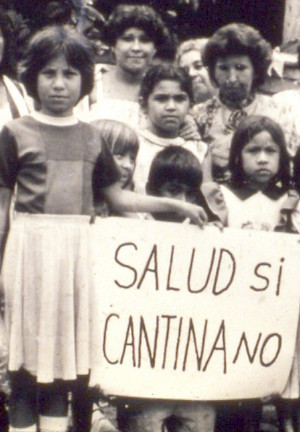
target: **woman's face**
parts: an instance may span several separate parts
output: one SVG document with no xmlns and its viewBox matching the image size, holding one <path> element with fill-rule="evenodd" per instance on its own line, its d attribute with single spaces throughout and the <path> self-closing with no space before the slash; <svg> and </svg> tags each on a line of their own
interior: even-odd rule
<svg viewBox="0 0 300 432">
<path fill-rule="evenodd" d="M 233 103 L 238 103 L 248 98 L 252 90 L 255 73 L 251 58 L 247 55 L 229 55 L 229 56 L 217 58 L 214 71 L 215 80 L 220 91 L 220 94 Z"/>
<path fill-rule="evenodd" d="M 122 35 L 117 38 L 115 45 L 113 49 L 116 59 L 116 65 L 128 72 L 134 74 L 142 74 L 151 62 L 156 52 L 154 41 L 148 37 L 144 30 L 134 27 L 132 27 L 125 30 Z"/>
<path fill-rule="evenodd" d="M 207 70 L 203 65 L 200 51 L 196 50 L 191 50 L 184 53 L 180 56 L 179 62 L 179 66 L 185 68 L 192 80 L 193 85 L 194 99 L 196 103 L 204 101 L 211 97 L 215 92 L 210 81 Z"/>
</svg>

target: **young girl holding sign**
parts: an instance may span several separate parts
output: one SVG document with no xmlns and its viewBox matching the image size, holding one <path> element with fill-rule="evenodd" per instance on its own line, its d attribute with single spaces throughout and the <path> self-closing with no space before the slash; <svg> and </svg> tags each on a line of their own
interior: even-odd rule
<svg viewBox="0 0 300 432">
<path fill-rule="evenodd" d="M 227 226 L 239 228 L 271 231 L 278 230 L 286 232 L 292 232 L 296 229 L 292 226 L 293 215 L 299 198 L 290 191 L 291 186 L 290 171 L 290 162 L 283 132 L 279 124 L 266 116 L 249 116 L 242 121 L 233 136 L 229 160 L 229 166 L 231 173 L 231 181 L 226 185 L 216 186 L 221 193 L 218 197 L 221 202 L 222 196 L 227 209 Z M 258 430 L 261 408 L 261 401 L 254 401 L 242 402 L 243 421 L 247 430 Z M 290 399 L 283 399 L 277 405 L 278 415 L 282 431 L 291 431 L 291 422 L 290 409 L 293 404 Z M 293 385 L 294 378 L 289 381 L 286 390 L 291 398 L 298 397 L 298 388 Z M 224 422 L 230 425 L 230 420 L 227 412 L 224 417 Z M 206 184 L 206 193 L 209 188 L 209 193 L 213 196 L 213 188 Z M 224 405 L 224 412 L 229 411 L 228 406 Z M 236 420 L 235 416 L 231 419 L 234 425 Z M 220 430 L 225 430 L 221 425 Z"/>
<path fill-rule="evenodd" d="M 289 160 L 284 135 L 280 126 L 270 118 L 262 116 L 250 116 L 243 120 L 234 135 L 232 141 L 229 162 L 231 177 L 230 181 L 225 185 L 218 186 L 227 208 L 227 218 L 226 225 L 230 227 L 264 230 L 274 230 L 282 220 L 282 215 L 288 210 L 287 205 L 290 207 L 288 199 L 288 192 L 290 187 Z M 210 185 L 206 185 L 206 191 L 213 192 L 209 189 Z"/>
<path fill-rule="evenodd" d="M 89 231 L 89 215 L 93 213 L 92 173 L 94 172 L 94 196 L 96 200 L 105 198 L 114 211 L 174 211 L 185 215 L 201 225 L 206 221 L 205 211 L 194 205 L 173 200 L 149 197 L 122 190 L 118 182 L 119 174 L 112 157 L 96 128 L 77 120 L 73 115 L 73 108 L 82 97 L 90 92 L 93 84 L 93 51 L 85 38 L 68 27 L 48 27 L 36 34 L 30 42 L 23 62 L 21 78 L 29 94 L 36 100 L 40 107 L 39 111 L 8 123 L 0 134 L 0 210 L 1 251 L 5 248 L 2 270 L 6 299 L 6 317 L 9 334 L 9 367 L 12 377 L 12 391 L 10 407 L 11 431 L 42 432 L 65 432 L 67 428 L 67 395 L 69 381 L 73 382 L 73 388 L 85 390 L 78 380 L 87 381 L 91 359 L 90 333 L 91 329 L 91 310 L 93 303 L 90 281 L 90 265 L 86 239 Z M 9 215 L 12 193 L 17 185 L 14 205 L 15 215 L 8 234 Z M 79 418 L 83 411 L 86 395 L 81 395 L 75 399 Z M 77 418 L 74 429 L 81 432 L 88 431 L 88 425 Z"/>
</svg>

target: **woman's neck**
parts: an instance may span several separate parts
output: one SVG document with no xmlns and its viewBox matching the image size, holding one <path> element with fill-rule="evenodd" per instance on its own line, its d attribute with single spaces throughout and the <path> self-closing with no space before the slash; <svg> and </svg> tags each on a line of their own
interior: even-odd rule
<svg viewBox="0 0 300 432">
<path fill-rule="evenodd" d="M 142 79 L 143 73 L 137 73 L 135 74 L 125 70 L 117 65 L 116 64 L 115 72 L 114 70 L 116 80 L 125 84 L 135 86 L 140 86 Z"/>
<path fill-rule="evenodd" d="M 116 67 L 117 68 L 103 75 L 103 92 L 105 97 L 108 98 L 138 102 L 141 79 L 141 77 L 133 76 L 129 74 L 125 71 L 121 69 Z"/>
<path fill-rule="evenodd" d="M 251 94 L 246 98 L 242 100 L 232 100 L 225 96 L 221 93 L 219 93 L 219 97 L 222 103 L 232 110 L 240 110 L 251 104 L 254 98 L 254 94 Z"/>
</svg>

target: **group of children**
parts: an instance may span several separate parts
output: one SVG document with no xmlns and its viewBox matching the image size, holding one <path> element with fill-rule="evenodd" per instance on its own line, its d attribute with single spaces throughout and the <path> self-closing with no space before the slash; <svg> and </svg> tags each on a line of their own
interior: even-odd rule
<svg viewBox="0 0 300 432">
<path fill-rule="evenodd" d="M 7 332 L 8 362 L 11 392 L 9 404 L 10 432 L 66 432 L 68 425 L 68 395 L 71 390 L 74 412 L 73 429 L 81 432 L 89 430 L 90 399 L 88 393 L 88 377 L 91 364 L 88 351 L 91 326 L 88 308 L 92 300 L 88 285 L 88 263 L 79 262 L 85 230 L 92 215 L 104 213 L 131 216 L 149 214 L 157 220 L 195 223 L 202 227 L 210 222 L 243 228 L 290 231 L 296 231 L 299 224 L 297 200 L 288 193 L 294 184 L 299 185 L 300 170 L 295 169 L 293 178 L 283 133 L 279 125 L 267 117 L 255 116 L 244 119 L 233 137 L 230 158 L 231 182 L 221 186 L 203 182 L 202 164 L 209 151 L 201 139 L 185 140 L 179 134 L 192 103 L 191 83 L 183 71 L 175 67 L 155 65 L 147 72 L 141 87 L 141 105 L 147 117 L 145 128 L 137 135 L 129 126 L 117 121 L 103 120 L 89 124 L 79 121 L 73 114 L 73 108 L 82 97 L 90 93 L 93 85 L 93 52 L 85 39 L 73 30 L 61 26 L 43 29 L 31 39 L 21 69 L 21 79 L 29 95 L 34 98 L 38 111 L 7 123 L 0 135 L 0 238 Z M 156 432 L 163 429 L 209 432 L 214 431 L 215 413 L 211 405 L 198 402 L 144 401 L 139 406 L 124 412 L 122 428 L 128 432 Z M 170 423 L 174 417 L 178 421 L 174 427 Z M 295 168 L 300 159 L 298 151 Z M 44 248 L 40 251 L 42 237 Z"/>
</svg>

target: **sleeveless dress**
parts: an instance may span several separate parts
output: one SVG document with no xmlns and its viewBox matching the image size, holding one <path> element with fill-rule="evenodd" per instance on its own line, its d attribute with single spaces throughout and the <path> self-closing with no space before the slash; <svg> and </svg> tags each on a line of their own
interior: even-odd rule
<svg viewBox="0 0 300 432">
<path fill-rule="evenodd" d="M 120 99 L 109 98 L 105 97 L 103 89 L 103 74 L 107 73 L 107 68 L 103 65 L 100 64 L 96 66 L 95 75 L 95 82 L 94 89 L 90 97 L 86 97 L 79 103 L 74 112 L 80 118 L 85 121 L 90 122 L 100 119 L 105 119 L 121 121 L 134 128 L 138 127 L 142 115 L 140 109 L 139 103 L 137 102 Z"/>
</svg>

